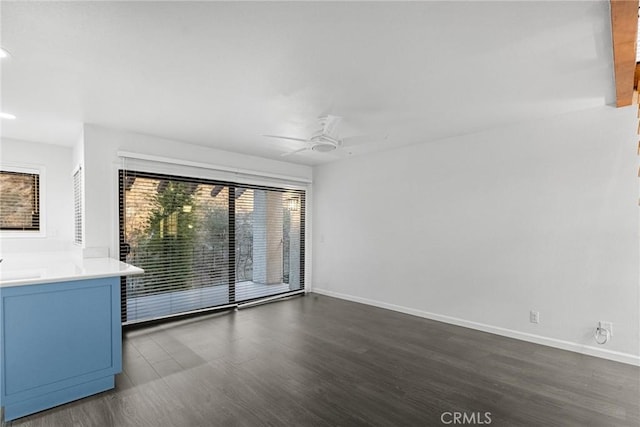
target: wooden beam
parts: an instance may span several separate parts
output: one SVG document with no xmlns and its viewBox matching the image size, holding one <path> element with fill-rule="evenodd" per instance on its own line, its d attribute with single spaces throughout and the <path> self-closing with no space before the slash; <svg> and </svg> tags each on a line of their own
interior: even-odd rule
<svg viewBox="0 0 640 427">
<path fill-rule="evenodd" d="M 611 4 L 612 37 L 613 45 L 615 79 L 616 89 L 616 106 L 621 107 L 631 105 L 632 103 L 634 84 L 634 77 L 636 62 L 636 45 L 638 26 L 638 0 L 610 0 Z"/>
</svg>

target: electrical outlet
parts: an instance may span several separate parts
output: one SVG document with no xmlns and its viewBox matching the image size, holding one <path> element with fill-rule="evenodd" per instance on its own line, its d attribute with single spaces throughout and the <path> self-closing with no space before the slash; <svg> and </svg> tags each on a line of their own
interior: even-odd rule
<svg viewBox="0 0 640 427">
<path fill-rule="evenodd" d="M 601 329 L 605 329 L 609 331 L 609 335 L 610 337 L 613 336 L 613 323 L 611 322 L 601 321 L 600 320 L 598 324 Z"/>
<path fill-rule="evenodd" d="M 530 313 L 530 322 L 533 323 L 539 323 L 540 319 L 539 312 L 537 311 L 531 310 Z"/>
</svg>

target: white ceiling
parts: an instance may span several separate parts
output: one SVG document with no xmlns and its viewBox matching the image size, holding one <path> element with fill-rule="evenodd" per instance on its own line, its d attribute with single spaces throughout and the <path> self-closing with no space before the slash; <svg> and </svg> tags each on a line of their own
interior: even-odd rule
<svg viewBox="0 0 640 427">
<path fill-rule="evenodd" d="M 315 129 L 317 116 L 328 113 L 344 117 L 341 136 L 361 134 L 387 136 L 386 140 L 371 141 L 349 151 L 354 154 L 438 139 L 614 102 L 614 89 L 608 2 L 286 2 L 1 2 L 1 43 L 13 56 L 1 63 L 1 110 L 18 115 L 17 121 L 2 121 L 2 137 L 73 146 L 85 122 L 271 158 L 298 147 L 297 143 L 264 138 L 263 133 L 308 137 Z M 317 164 L 337 158 L 336 154 L 304 152 L 285 159 L 302 164 Z"/>
</svg>

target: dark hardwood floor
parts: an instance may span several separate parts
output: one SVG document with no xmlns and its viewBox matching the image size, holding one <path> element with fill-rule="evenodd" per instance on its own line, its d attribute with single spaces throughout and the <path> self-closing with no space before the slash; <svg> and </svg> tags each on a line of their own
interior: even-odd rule
<svg viewBox="0 0 640 427">
<path fill-rule="evenodd" d="M 124 345 L 124 372 L 117 377 L 117 389 L 8 423 L 11 427 L 101 426 L 434 426 L 453 421 L 454 412 L 465 412 L 467 419 L 497 426 L 640 426 L 640 373 L 639 368 L 332 298 L 312 294 L 239 311 L 180 320 L 125 332 Z"/>
</svg>

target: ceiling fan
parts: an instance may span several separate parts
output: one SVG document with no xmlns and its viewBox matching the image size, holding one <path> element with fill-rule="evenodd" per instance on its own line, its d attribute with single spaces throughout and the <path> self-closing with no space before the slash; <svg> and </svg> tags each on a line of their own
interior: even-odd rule
<svg viewBox="0 0 640 427">
<path fill-rule="evenodd" d="M 301 142 L 307 144 L 307 146 L 282 154 L 282 156 L 287 156 L 304 151 L 310 150 L 317 152 L 326 153 L 331 152 L 341 147 L 353 145 L 352 142 L 359 137 L 341 138 L 338 135 L 337 128 L 343 117 L 329 115 L 319 117 L 320 129 L 307 139 L 289 136 L 271 135 L 262 135 L 266 137 L 289 140 Z"/>
</svg>

